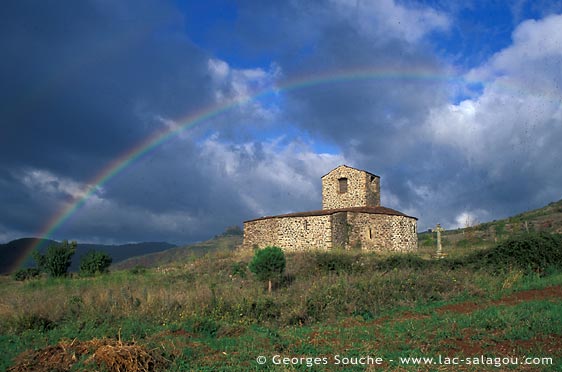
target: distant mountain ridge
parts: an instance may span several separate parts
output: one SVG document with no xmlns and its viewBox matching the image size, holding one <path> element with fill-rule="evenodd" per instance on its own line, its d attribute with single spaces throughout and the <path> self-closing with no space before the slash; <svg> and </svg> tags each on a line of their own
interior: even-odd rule
<svg viewBox="0 0 562 372">
<path fill-rule="evenodd" d="M 166 242 L 142 242 L 117 245 L 96 244 L 88 243 L 78 243 L 76 252 L 72 260 L 70 271 L 78 272 L 80 259 L 87 253 L 92 250 L 101 251 L 106 253 L 112 257 L 114 264 L 132 257 L 164 251 L 177 246 Z M 4 244 L 0 244 L 0 274 L 8 274 L 13 268 L 22 255 L 31 253 L 26 253 L 32 245 L 37 245 L 39 250 L 43 253 L 51 244 L 58 244 L 59 242 L 52 240 L 33 238 L 21 238 Z M 26 257 L 21 266 L 24 267 L 30 267 L 36 265 L 31 257 Z"/>
</svg>

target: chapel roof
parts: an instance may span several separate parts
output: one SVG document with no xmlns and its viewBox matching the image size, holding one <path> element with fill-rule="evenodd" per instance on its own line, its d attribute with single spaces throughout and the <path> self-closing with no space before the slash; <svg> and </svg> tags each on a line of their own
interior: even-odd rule
<svg viewBox="0 0 562 372">
<path fill-rule="evenodd" d="M 327 209 L 303 212 L 290 213 L 286 214 L 271 216 L 266 216 L 250 220 L 244 221 L 245 222 L 251 222 L 261 220 L 277 218 L 306 217 L 313 216 L 318 216 L 329 215 L 342 212 L 353 212 L 357 213 L 378 214 L 389 215 L 402 216 L 416 219 L 418 218 L 407 215 L 403 213 L 387 207 L 377 206 L 379 207 L 351 207 L 345 208 Z"/>
<path fill-rule="evenodd" d="M 380 178 L 379 176 L 368 171 L 345 165 L 345 164 L 337 167 L 321 177 L 322 178 L 323 178 L 333 172 L 342 167 L 343 167 L 366 173 L 372 176 L 378 177 Z"/>
</svg>

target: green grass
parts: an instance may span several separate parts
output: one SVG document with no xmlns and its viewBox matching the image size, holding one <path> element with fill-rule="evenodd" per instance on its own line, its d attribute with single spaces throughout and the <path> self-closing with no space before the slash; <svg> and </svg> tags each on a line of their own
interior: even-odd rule
<svg viewBox="0 0 562 372">
<path fill-rule="evenodd" d="M 533 370 L 554 370 L 561 368 L 560 342 L 562 335 L 562 304 L 559 298 L 543 298 L 519 302 L 515 301 L 503 303 L 502 299 L 524 291 L 562 286 L 562 272 L 557 265 L 539 273 L 516 270 L 498 272 L 475 264 L 471 251 L 441 260 L 428 260 L 415 255 L 387 256 L 340 252 L 334 254 L 320 253 L 288 254 L 285 278 L 270 295 L 245 267 L 252 257 L 241 253 L 217 253 L 177 266 L 138 272 L 126 270 L 90 278 L 34 279 L 20 283 L 10 278 L 0 278 L 0 369 L 5 371 L 23 351 L 40 349 L 64 340 L 86 341 L 96 338 L 110 338 L 136 342 L 160 353 L 169 361 L 168 371 L 195 370 L 310 370 L 304 365 L 273 366 L 271 359 L 274 355 L 292 357 L 326 357 L 332 363 L 336 354 L 359 357 L 364 355 L 379 356 L 388 361 L 376 369 L 393 370 L 420 370 L 419 367 L 399 365 L 398 357 L 474 354 L 505 355 L 505 350 L 514 350 L 521 355 L 552 356 L 556 365 Z M 475 306 L 468 312 L 443 311 L 445 306 Z M 261 354 L 269 361 L 262 367 L 254 360 Z M 364 370 L 365 366 L 348 366 L 347 370 Z M 330 370 L 335 366 L 330 364 L 315 369 Z M 497 366 L 472 370 L 498 370 Z M 76 365 L 74 371 L 85 367 Z"/>
</svg>

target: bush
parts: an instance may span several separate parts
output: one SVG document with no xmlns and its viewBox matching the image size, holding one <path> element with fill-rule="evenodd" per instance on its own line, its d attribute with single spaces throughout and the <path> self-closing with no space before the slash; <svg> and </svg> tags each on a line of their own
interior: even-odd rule
<svg viewBox="0 0 562 372">
<path fill-rule="evenodd" d="M 129 268 L 129 272 L 134 275 L 141 275 L 146 273 L 147 269 L 145 266 L 139 265 L 137 265 L 130 269 Z"/>
<path fill-rule="evenodd" d="M 285 269 L 286 263 L 285 256 L 281 248 L 272 246 L 270 246 L 256 252 L 248 267 L 257 277 L 261 281 L 269 281 L 268 290 L 271 293 L 272 281 L 280 279 Z"/>
<path fill-rule="evenodd" d="M 499 243 L 494 248 L 476 253 L 467 259 L 470 264 L 482 267 L 488 266 L 495 272 L 503 272 L 513 269 L 520 269 L 526 272 L 532 272 L 543 274 L 545 270 L 552 267 L 558 269 L 562 268 L 562 236 L 545 233 L 526 233 L 509 239 Z"/>
<path fill-rule="evenodd" d="M 185 325 L 186 331 L 191 332 L 197 333 L 202 335 L 211 337 L 215 337 L 220 328 L 220 325 L 212 319 L 204 317 L 202 318 L 196 318 L 187 320 Z"/>
<path fill-rule="evenodd" d="M 55 328 L 56 324 L 49 319 L 45 317 L 35 314 L 31 314 L 25 313 L 17 316 L 13 323 L 13 330 L 18 333 L 30 330 L 36 330 L 42 332 L 44 332 Z"/>
<path fill-rule="evenodd" d="M 239 321 L 244 318 L 250 321 L 250 322 L 261 323 L 278 319 L 281 314 L 281 308 L 280 304 L 275 302 L 270 298 L 258 298 L 254 300 L 248 300 L 244 297 L 239 303 L 233 304 L 230 308 L 230 313 L 231 319 L 235 319 Z"/>
<path fill-rule="evenodd" d="M 77 243 L 74 241 L 68 244 L 68 241 L 64 241 L 60 244 L 58 244 L 49 246 L 45 255 L 42 255 L 36 250 L 31 254 L 37 263 L 39 270 L 46 272 L 52 277 L 61 277 L 66 275 L 71 263 L 71 260 L 76 250 Z"/>
<path fill-rule="evenodd" d="M 80 275 L 94 275 L 100 273 L 104 273 L 108 272 L 109 267 L 112 262 L 112 258 L 108 254 L 104 252 L 94 251 L 90 251 L 81 259 L 80 266 Z"/>
<path fill-rule="evenodd" d="M 377 266 L 379 270 L 384 270 L 386 271 L 396 269 L 412 269 L 419 270 L 427 268 L 431 266 L 432 262 L 425 260 L 418 256 L 414 254 L 408 253 L 410 254 L 398 254 L 390 256 L 385 259 L 378 262 Z"/>
<path fill-rule="evenodd" d="M 230 273 L 231 276 L 238 276 L 241 278 L 245 279 L 246 277 L 246 269 L 247 265 L 244 261 L 240 261 L 238 262 L 232 263 Z"/>
<path fill-rule="evenodd" d="M 314 256 L 314 258 L 317 268 L 325 272 L 333 272 L 338 274 L 345 273 L 351 273 L 353 269 L 355 258 L 355 256 L 346 253 L 334 252 L 317 252 Z"/>
<path fill-rule="evenodd" d="M 29 279 L 34 278 L 40 275 L 40 270 L 36 268 L 28 268 L 24 269 L 21 269 L 17 271 L 13 274 L 13 278 L 18 281 L 24 281 Z"/>
</svg>

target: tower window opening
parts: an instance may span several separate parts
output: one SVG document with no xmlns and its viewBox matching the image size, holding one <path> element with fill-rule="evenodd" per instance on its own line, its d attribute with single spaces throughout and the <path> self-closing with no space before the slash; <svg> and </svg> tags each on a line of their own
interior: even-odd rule
<svg viewBox="0 0 562 372">
<path fill-rule="evenodd" d="M 339 192 L 340 193 L 346 193 L 348 190 L 348 179 L 346 178 L 340 178 L 339 180 L 338 178 Z"/>
</svg>

